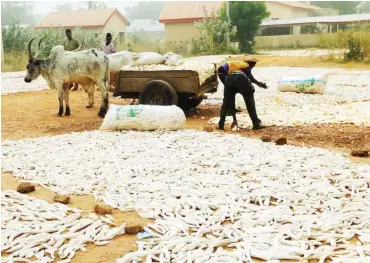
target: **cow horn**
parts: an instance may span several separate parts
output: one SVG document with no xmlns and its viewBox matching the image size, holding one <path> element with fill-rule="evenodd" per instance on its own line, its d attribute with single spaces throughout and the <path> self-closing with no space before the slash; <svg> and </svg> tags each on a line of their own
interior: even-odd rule
<svg viewBox="0 0 370 263">
<path fill-rule="evenodd" d="M 36 52 L 35 58 L 37 58 L 39 56 L 40 52 L 40 48 L 41 44 L 44 39 L 45 38 L 41 38 L 38 44 L 38 48 Z"/>
<path fill-rule="evenodd" d="M 81 43 L 79 47 L 76 49 L 71 52 L 74 52 L 79 51 L 82 47 L 84 43 L 84 38 L 83 38 Z"/>
<path fill-rule="evenodd" d="M 28 52 L 29 60 L 31 60 L 32 62 L 33 58 L 31 50 L 31 46 L 32 42 L 37 38 L 32 38 L 29 43 L 28 46 Z"/>
</svg>

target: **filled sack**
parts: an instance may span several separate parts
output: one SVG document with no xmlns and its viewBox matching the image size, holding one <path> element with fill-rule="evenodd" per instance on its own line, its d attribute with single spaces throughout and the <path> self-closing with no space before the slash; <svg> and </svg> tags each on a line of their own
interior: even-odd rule
<svg viewBox="0 0 370 263">
<path fill-rule="evenodd" d="M 278 91 L 285 92 L 296 92 L 301 93 L 320 94 L 324 94 L 329 73 L 324 73 L 326 74 L 321 74 L 316 76 L 310 77 L 286 77 L 279 79 L 278 84 Z"/>
<path fill-rule="evenodd" d="M 118 72 L 122 67 L 126 65 L 130 65 L 132 62 L 132 58 L 135 54 L 135 53 L 128 51 L 120 51 L 122 52 L 117 52 L 112 54 L 108 54 L 109 64 L 109 71 L 112 72 Z"/>
<path fill-rule="evenodd" d="M 170 66 L 175 65 L 179 65 L 183 63 L 183 57 L 172 52 L 169 52 L 164 55 L 165 62 L 164 62 L 165 64 Z"/>
<path fill-rule="evenodd" d="M 131 66 L 147 65 L 158 64 L 163 64 L 165 60 L 163 56 L 157 53 L 153 52 L 140 52 L 142 53 L 138 53 L 132 56 L 132 61 L 130 65 Z"/>
<path fill-rule="evenodd" d="M 148 105 L 117 105 L 111 104 L 109 109 L 99 130 L 137 130 L 146 131 L 162 129 L 175 130 L 182 128 L 184 126 L 186 119 L 184 112 L 178 107 L 174 105 L 170 106 Z"/>
</svg>

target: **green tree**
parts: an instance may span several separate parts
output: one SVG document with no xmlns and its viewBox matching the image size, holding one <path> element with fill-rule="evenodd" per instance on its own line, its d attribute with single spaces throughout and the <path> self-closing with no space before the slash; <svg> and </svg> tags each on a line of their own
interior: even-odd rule
<svg viewBox="0 0 370 263">
<path fill-rule="evenodd" d="M 20 24 L 33 24 L 35 21 L 33 11 L 34 6 L 34 2 L 26 2 L 6 1 L 2 1 L 1 4 L 1 24 L 4 25 L 9 25 L 13 19 L 14 17 L 18 20 Z"/>
<path fill-rule="evenodd" d="M 62 3 L 64 4 L 59 4 L 54 7 L 54 10 L 59 12 L 72 11 L 73 9 L 72 5 L 69 3 Z"/>
<path fill-rule="evenodd" d="M 220 15 L 220 11 L 214 11 L 209 15 L 204 8 L 205 15 L 201 22 L 195 22 L 194 25 L 199 31 L 199 35 L 192 39 L 193 48 L 193 52 L 196 53 L 206 52 L 211 54 L 222 53 L 228 50 L 228 43 L 227 34 L 229 34 L 232 38 L 236 33 L 236 28 L 232 26 L 231 22 L 222 20 Z"/>
<path fill-rule="evenodd" d="M 311 4 L 322 8 L 330 8 L 339 10 L 339 13 L 340 15 L 345 14 L 353 14 L 357 13 L 357 7 L 360 2 L 358 1 L 312 1 Z"/>
<path fill-rule="evenodd" d="M 28 28 L 24 28 L 20 27 L 19 22 L 16 18 L 13 18 L 12 20 L 7 27 L 2 27 L 2 36 L 3 46 L 4 52 L 23 52 L 26 48 L 26 46 L 28 42 L 31 37 L 31 33 Z"/>
<path fill-rule="evenodd" d="M 149 2 L 144 1 L 140 1 L 137 5 L 130 7 L 125 8 L 127 15 L 129 19 L 158 19 L 162 10 L 164 6 L 164 2 L 156 1 L 147 1 Z"/>
<path fill-rule="evenodd" d="M 370 13 L 370 2 L 368 1 L 363 1 L 365 2 L 361 2 L 357 7 L 359 13 Z"/>
<path fill-rule="evenodd" d="M 253 47 L 255 43 L 254 39 L 257 32 L 263 19 L 267 18 L 270 15 L 264 2 L 254 1 L 229 1 L 229 7 L 230 19 L 233 25 L 237 27 L 236 37 L 238 40 L 240 49 L 242 52 L 253 53 Z M 221 15 L 224 20 L 226 20 L 226 8 L 225 3 L 221 10 Z"/>
</svg>

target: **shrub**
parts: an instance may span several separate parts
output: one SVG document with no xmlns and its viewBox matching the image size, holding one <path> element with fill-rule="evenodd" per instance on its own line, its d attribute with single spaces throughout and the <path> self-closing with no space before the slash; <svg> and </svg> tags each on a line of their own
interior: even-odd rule
<svg viewBox="0 0 370 263">
<path fill-rule="evenodd" d="M 227 38 L 227 33 L 231 37 L 235 36 L 236 32 L 236 27 L 233 27 L 230 21 L 225 21 L 221 19 L 220 11 L 214 11 L 209 15 L 204 8 L 205 17 L 202 21 L 193 23 L 194 25 L 199 31 L 199 36 L 192 39 L 193 48 L 191 53 L 198 54 L 206 53 L 211 54 L 219 54 L 225 52 L 228 48 L 229 44 L 229 40 Z"/>
</svg>

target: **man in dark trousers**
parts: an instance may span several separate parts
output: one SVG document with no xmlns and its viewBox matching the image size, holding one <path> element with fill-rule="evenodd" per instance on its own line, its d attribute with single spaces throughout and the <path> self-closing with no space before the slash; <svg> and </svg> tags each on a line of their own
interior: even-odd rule
<svg viewBox="0 0 370 263">
<path fill-rule="evenodd" d="M 218 75 L 221 81 L 224 85 L 224 97 L 220 115 L 219 129 L 223 130 L 227 113 L 231 112 L 233 119 L 232 128 L 237 124 L 235 104 L 235 97 L 238 92 L 243 96 L 248 112 L 253 124 L 253 129 L 261 129 L 265 127 L 261 125 L 261 120 L 258 118 L 255 105 L 254 94 L 255 91 L 252 82 L 262 88 L 267 88 L 266 84 L 258 81 L 254 78 L 251 72 L 252 68 L 257 64 L 257 60 L 253 58 L 245 56 L 240 61 L 232 61 L 224 64 L 218 68 Z"/>
</svg>

